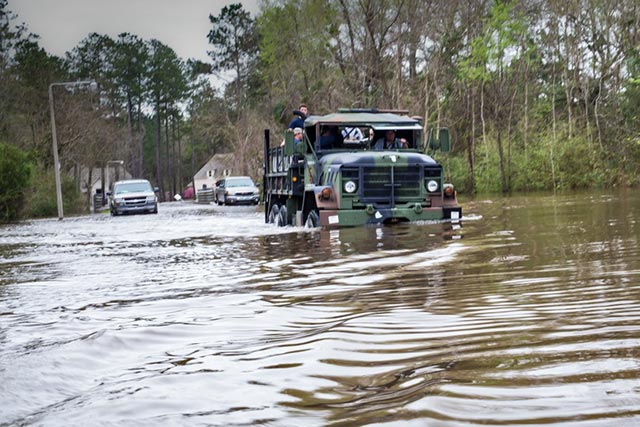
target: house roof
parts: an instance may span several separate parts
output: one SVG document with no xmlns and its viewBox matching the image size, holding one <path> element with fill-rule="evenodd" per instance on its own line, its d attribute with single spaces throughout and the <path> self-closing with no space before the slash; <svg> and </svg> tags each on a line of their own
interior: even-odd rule
<svg viewBox="0 0 640 427">
<path fill-rule="evenodd" d="M 232 153 L 225 153 L 223 154 L 217 154 L 211 157 L 207 163 L 195 174 L 194 179 L 204 179 L 208 178 L 207 171 L 217 169 L 215 170 L 232 169 L 233 165 L 234 157 Z"/>
</svg>

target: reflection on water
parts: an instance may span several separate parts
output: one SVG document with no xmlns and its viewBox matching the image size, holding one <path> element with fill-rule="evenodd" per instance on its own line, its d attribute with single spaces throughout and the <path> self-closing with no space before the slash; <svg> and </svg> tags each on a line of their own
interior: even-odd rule
<svg viewBox="0 0 640 427">
<path fill-rule="evenodd" d="M 56 220 L 38 220 L 0 228 L 0 417 L 0 425 L 117 425 L 422 426 L 538 425 L 571 427 L 632 426 L 640 425 L 640 273 L 639 228 L 634 215 L 640 208 L 640 197 L 619 193 L 483 199 L 465 202 L 464 225 L 433 223 L 328 230 L 282 229 L 263 224 L 263 213 L 251 208 L 200 206 L 185 204 L 162 205 L 159 215 L 110 218 L 102 215 Z"/>
</svg>

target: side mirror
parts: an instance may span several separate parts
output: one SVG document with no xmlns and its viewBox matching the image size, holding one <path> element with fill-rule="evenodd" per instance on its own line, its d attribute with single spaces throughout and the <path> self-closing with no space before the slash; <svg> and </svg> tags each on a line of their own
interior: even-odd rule
<svg viewBox="0 0 640 427">
<path fill-rule="evenodd" d="M 450 134 L 448 128 L 440 128 L 439 130 L 439 134 L 438 139 L 440 143 L 440 150 L 443 152 L 449 152 L 450 150 Z"/>
<path fill-rule="evenodd" d="M 107 197 L 110 197 L 112 193 L 111 191 L 107 191 L 106 194 Z"/>
<path fill-rule="evenodd" d="M 155 193 L 159 192 L 159 187 L 154 187 L 154 192 L 157 192 Z"/>
<path fill-rule="evenodd" d="M 443 152 L 450 152 L 450 134 L 448 128 L 440 128 L 438 131 L 438 138 L 435 137 L 435 128 L 430 128 L 426 146 L 427 151 L 434 150 L 432 151 L 439 150 Z"/>
</svg>

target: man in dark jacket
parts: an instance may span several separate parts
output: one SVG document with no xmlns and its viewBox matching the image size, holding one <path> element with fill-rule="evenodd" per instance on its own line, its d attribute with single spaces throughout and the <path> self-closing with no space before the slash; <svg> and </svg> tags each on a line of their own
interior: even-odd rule
<svg viewBox="0 0 640 427">
<path fill-rule="evenodd" d="M 300 104 L 298 110 L 294 110 L 294 114 L 298 115 L 297 116 L 296 118 L 291 121 L 288 127 L 290 129 L 294 129 L 298 127 L 300 128 L 304 128 L 304 121 L 306 118 L 308 114 L 308 109 L 306 105 L 307 104 Z"/>
</svg>

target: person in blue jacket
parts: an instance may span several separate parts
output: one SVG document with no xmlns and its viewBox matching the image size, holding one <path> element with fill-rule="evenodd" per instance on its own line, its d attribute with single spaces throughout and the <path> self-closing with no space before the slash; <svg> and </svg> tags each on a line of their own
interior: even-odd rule
<svg viewBox="0 0 640 427">
<path fill-rule="evenodd" d="M 289 123 L 288 129 L 304 128 L 304 121 L 308 114 L 308 107 L 304 103 L 299 105 L 298 110 L 294 110 L 294 114 L 298 116 Z"/>
</svg>

